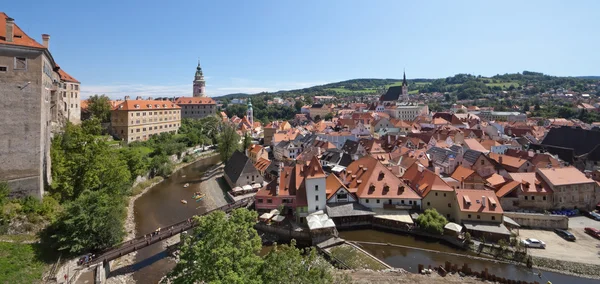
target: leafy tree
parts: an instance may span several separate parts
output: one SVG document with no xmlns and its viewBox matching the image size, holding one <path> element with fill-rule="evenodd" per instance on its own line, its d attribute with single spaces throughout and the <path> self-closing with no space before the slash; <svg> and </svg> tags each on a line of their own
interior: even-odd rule
<svg viewBox="0 0 600 284">
<path fill-rule="evenodd" d="M 146 174 L 148 170 L 149 164 L 148 166 L 147 160 L 142 152 L 137 148 L 126 147 L 128 148 L 123 148 L 120 152 L 122 159 L 126 162 L 132 179 L 134 179 L 138 176 L 142 176 Z"/>
<path fill-rule="evenodd" d="M 327 113 L 324 118 L 324 120 L 329 121 L 331 121 L 332 120 L 334 116 L 333 113 Z"/>
<path fill-rule="evenodd" d="M 123 227 L 123 221 L 126 214 L 124 200 L 121 196 L 110 195 L 104 192 L 87 190 L 75 200 L 67 204 L 64 211 L 60 215 L 57 221 L 48 228 L 52 240 L 55 240 L 55 245 L 58 250 L 76 254 L 78 253 L 98 250 L 110 247 L 122 240 L 125 234 Z"/>
<path fill-rule="evenodd" d="M 314 121 L 317 122 L 321 120 L 321 116 L 320 115 L 316 115 L 314 118 Z"/>
<path fill-rule="evenodd" d="M 429 233 L 442 235 L 444 227 L 448 222 L 445 217 L 441 215 L 434 209 L 427 209 L 424 213 L 419 215 L 416 221 L 419 226 L 424 230 Z"/>
<path fill-rule="evenodd" d="M 90 111 L 93 117 L 97 118 L 102 122 L 110 122 L 110 110 L 111 112 L 110 98 L 105 95 L 94 95 L 90 97 L 89 96 L 88 100 L 88 111 Z"/>
<path fill-rule="evenodd" d="M 329 265 L 324 259 L 320 258 L 314 248 L 309 249 L 305 251 L 295 248 L 296 242 L 292 239 L 291 245 L 276 246 L 264 257 L 264 263 L 259 273 L 262 277 L 262 283 L 282 283 L 282 272 L 285 271 L 285 279 L 287 283 L 333 283 L 333 278 L 330 272 Z"/>
<path fill-rule="evenodd" d="M 240 146 L 239 142 L 240 138 L 239 136 L 233 127 L 229 125 L 225 125 L 223 128 L 218 140 L 219 141 L 218 150 L 220 154 L 221 159 L 223 162 L 227 162 L 236 150 L 239 150 Z"/>
<path fill-rule="evenodd" d="M 299 113 L 304 105 L 304 103 L 300 100 L 299 100 L 295 102 L 294 107 L 298 113 Z"/>
<path fill-rule="evenodd" d="M 149 167 L 151 177 L 152 176 L 158 176 L 167 177 L 172 173 L 173 169 L 172 163 L 168 156 L 164 154 L 160 154 L 162 155 L 157 155 L 152 158 Z"/>
<path fill-rule="evenodd" d="M 84 133 L 92 135 L 101 135 L 103 131 L 103 129 L 101 123 L 99 119 L 95 117 L 83 121 L 82 124 L 82 128 Z"/>
<path fill-rule="evenodd" d="M 169 275 L 173 283 L 261 283 L 259 273 L 262 261 L 258 254 L 261 248 L 261 240 L 253 226 L 257 218 L 257 213 L 246 209 L 237 209 L 232 212 L 229 218 L 221 211 L 217 211 L 205 216 L 196 219 L 199 224 L 190 236 L 184 237 L 182 241 L 180 260 Z"/>
<path fill-rule="evenodd" d="M 244 150 L 249 148 L 252 143 L 252 138 L 246 133 L 244 136 L 243 140 L 243 144 L 242 149 Z"/>
</svg>

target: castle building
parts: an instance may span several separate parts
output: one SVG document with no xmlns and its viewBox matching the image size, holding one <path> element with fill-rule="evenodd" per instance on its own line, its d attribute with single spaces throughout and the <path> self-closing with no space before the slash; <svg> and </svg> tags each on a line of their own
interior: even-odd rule
<svg viewBox="0 0 600 284">
<path fill-rule="evenodd" d="M 206 96 L 205 89 L 205 82 L 202 69 L 200 65 L 200 62 L 198 60 L 198 64 L 196 69 L 195 78 L 193 82 L 193 97 L 204 97 Z"/>
<path fill-rule="evenodd" d="M 64 72 L 55 61 L 49 49 L 49 34 L 42 35 L 42 44 L 29 36 L 9 17 L 0 11 L 0 98 L 6 107 L 0 109 L 0 153 L 3 163 L 0 163 L 0 180 L 9 183 L 10 195 L 15 197 L 28 195 L 40 198 L 44 195 L 44 184 L 51 184 L 51 169 L 50 148 L 53 130 L 59 131 L 67 120 L 73 119 L 77 122 L 76 118 L 67 114 L 75 109 L 75 103 L 79 107 L 78 98 L 63 97 L 64 86 L 78 85 L 75 79 Z M 69 107 L 73 101 L 73 108 Z"/>
<path fill-rule="evenodd" d="M 144 100 L 138 99 L 134 100 L 130 100 L 127 96 L 124 101 L 111 111 L 111 130 L 114 135 L 128 143 L 135 141 L 143 141 L 148 140 L 151 136 L 160 134 L 166 132 L 176 134 L 181 126 L 181 107 L 170 101 L 150 100 Z"/>
</svg>

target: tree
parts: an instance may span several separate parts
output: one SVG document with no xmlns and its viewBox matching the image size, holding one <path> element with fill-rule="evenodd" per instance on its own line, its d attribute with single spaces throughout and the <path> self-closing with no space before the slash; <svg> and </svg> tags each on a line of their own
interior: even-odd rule
<svg viewBox="0 0 600 284">
<path fill-rule="evenodd" d="M 421 228 L 427 232 L 434 234 L 442 235 L 444 227 L 448 222 L 445 217 L 441 215 L 434 209 L 427 209 L 424 213 L 419 215 L 417 219 L 417 223 Z"/>
<path fill-rule="evenodd" d="M 183 237 L 180 253 L 180 260 L 169 275 L 173 283 L 262 283 L 260 280 L 259 271 L 263 261 L 258 255 L 261 248 L 261 240 L 253 226 L 257 218 L 257 213 L 246 209 L 237 209 L 232 212 L 229 218 L 221 211 L 217 211 L 205 216 L 194 219 L 199 223 L 190 236 Z"/>
<path fill-rule="evenodd" d="M 328 267 L 329 265 L 325 260 L 319 257 L 315 249 L 311 248 L 306 250 L 301 250 L 295 247 L 296 243 L 293 239 L 290 245 L 275 246 L 264 258 L 264 263 L 259 273 L 262 277 L 262 283 L 282 283 L 282 272 L 285 271 L 285 278 L 287 283 L 333 283 L 333 278 Z"/>
<path fill-rule="evenodd" d="M 97 136 L 102 134 L 103 130 L 101 123 L 99 119 L 95 117 L 93 117 L 89 119 L 82 122 L 82 128 L 84 133 Z"/>
<path fill-rule="evenodd" d="M 88 109 L 93 117 L 99 118 L 100 122 L 106 123 L 104 122 L 110 122 L 111 109 L 110 100 L 109 96 L 104 95 L 100 95 L 100 96 L 96 94 L 88 98 L 87 103 L 88 101 Z"/>
<path fill-rule="evenodd" d="M 455 112 L 458 114 L 462 114 L 466 113 L 466 110 L 464 109 L 459 109 Z"/>
<path fill-rule="evenodd" d="M 324 118 L 324 120 L 329 121 L 331 121 L 332 120 L 334 116 L 333 113 L 327 113 Z"/>
<path fill-rule="evenodd" d="M 249 148 L 252 143 L 252 138 L 246 133 L 244 136 L 242 149 L 244 150 Z"/>
<path fill-rule="evenodd" d="M 125 234 L 123 227 L 123 222 L 126 214 L 124 200 L 122 196 L 115 196 L 99 191 L 91 191 L 87 190 L 75 200 L 68 203 L 56 222 L 51 225 L 48 229 L 55 246 L 59 250 L 74 254 L 108 248 L 122 241 Z"/>
<path fill-rule="evenodd" d="M 148 164 L 143 153 L 137 148 L 127 147 L 121 149 L 120 153 L 124 161 L 126 161 L 130 174 L 132 179 L 134 179 L 138 176 L 143 176 L 147 173 L 148 169 Z"/>
<path fill-rule="evenodd" d="M 295 109 L 298 113 L 302 111 L 301 110 L 304 105 L 304 103 L 300 100 L 296 100 L 298 101 L 295 101 L 294 107 Z"/>
<path fill-rule="evenodd" d="M 239 150 L 240 146 L 239 142 L 241 138 L 239 136 L 233 127 L 229 125 L 225 125 L 223 128 L 218 140 L 219 141 L 218 150 L 220 154 L 221 160 L 224 162 L 228 161 L 235 151 Z"/>
</svg>

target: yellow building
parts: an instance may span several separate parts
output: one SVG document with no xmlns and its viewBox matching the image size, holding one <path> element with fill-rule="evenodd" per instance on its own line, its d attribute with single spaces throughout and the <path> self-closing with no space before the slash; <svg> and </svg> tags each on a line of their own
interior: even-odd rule
<svg viewBox="0 0 600 284">
<path fill-rule="evenodd" d="M 176 134 L 181 124 L 181 108 L 171 101 L 149 100 L 125 100 L 111 111 L 111 129 L 113 134 L 128 143 L 135 141 L 143 141 L 147 140 L 152 136 L 167 132 Z"/>
</svg>

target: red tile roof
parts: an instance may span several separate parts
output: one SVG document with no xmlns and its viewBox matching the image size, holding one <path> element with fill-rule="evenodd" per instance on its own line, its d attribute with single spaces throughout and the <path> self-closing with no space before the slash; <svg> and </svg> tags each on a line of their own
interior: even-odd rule
<svg viewBox="0 0 600 284">
<path fill-rule="evenodd" d="M 409 183 L 412 187 L 418 190 L 422 197 L 425 197 L 431 190 L 440 191 L 453 191 L 453 189 L 439 176 L 430 170 L 418 163 L 413 163 L 406 171 L 402 177 L 402 179 Z"/>
<path fill-rule="evenodd" d="M 487 190 L 456 189 L 456 196 L 460 211 L 467 212 L 494 213 L 503 213 L 503 211 L 499 201 L 494 191 Z M 483 202 L 482 204 L 483 198 L 481 197 L 485 197 L 485 205 Z"/>
<path fill-rule="evenodd" d="M 271 163 L 271 161 L 263 158 L 260 158 L 254 165 L 256 169 L 260 172 L 264 172 Z"/>
<path fill-rule="evenodd" d="M 73 77 L 67 73 L 61 68 L 57 65 L 59 68 L 58 72 L 61 79 L 62 80 L 66 82 L 79 83 L 81 83 Z"/>
<path fill-rule="evenodd" d="M 180 97 L 174 102 L 179 105 L 199 104 L 216 104 L 216 103 L 213 98 L 205 97 Z"/>
<path fill-rule="evenodd" d="M 126 100 L 116 106 L 116 110 L 154 110 L 175 109 L 180 109 L 179 106 L 170 101 L 150 100 Z"/>
<path fill-rule="evenodd" d="M 45 49 L 45 47 L 30 37 L 25 33 L 21 29 L 15 22 L 13 32 L 13 41 L 11 42 L 6 41 L 6 20 L 8 17 L 4 12 L 0 12 L 0 44 L 4 44 L 13 45 L 23 46 L 35 48 Z"/>
</svg>

